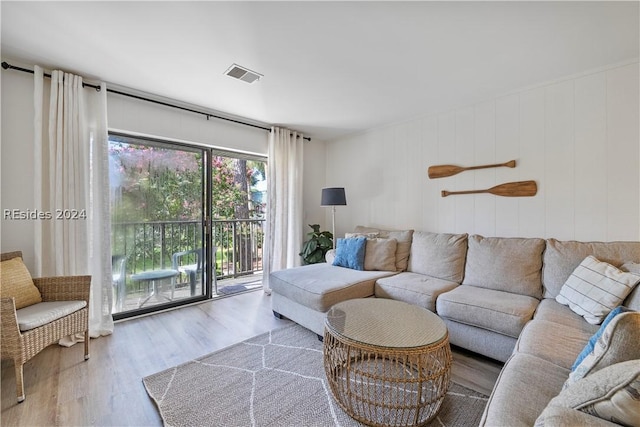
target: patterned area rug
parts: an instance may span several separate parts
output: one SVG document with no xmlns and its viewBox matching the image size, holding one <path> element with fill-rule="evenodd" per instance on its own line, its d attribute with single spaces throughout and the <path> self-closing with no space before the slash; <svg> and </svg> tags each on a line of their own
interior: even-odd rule
<svg viewBox="0 0 640 427">
<path fill-rule="evenodd" d="M 157 406 L 166 426 L 359 426 L 362 425 L 349 417 L 334 401 L 325 378 L 323 363 L 322 344 L 314 333 L 298 325 L 292 326 L 266 333 L 195 360 L 146 377 L 142 380 L 148 393 Z M 488 397 L 452 382 L 439 413 L 428 425 L 449 427 L 478 425 Z"/>
</svg>

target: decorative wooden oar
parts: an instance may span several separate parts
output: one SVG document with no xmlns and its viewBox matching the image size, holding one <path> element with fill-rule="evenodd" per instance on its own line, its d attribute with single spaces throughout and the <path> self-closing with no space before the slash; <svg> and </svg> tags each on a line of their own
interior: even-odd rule
<svg viewBox="0 0 640 427">
<path fill-rule="evenodd" d="M 428 175 L 431 179 L 447 177 L 452 176 L 464 171 L 471 170 L 500 167 L 506 167 L 513 168 L 517 165 L 515 159 L 507 162 L 499 164 L 484 165 L 478 166 L 464 167 L 453 165 L 442 165 L 430 166 L 428 169 Z"/>
<path fill-rule="evenodd" d="M 537 187 L 536 182 L 531 180 L 532 181 L 527 181 L 513 182 L 501 184 L 488 189 L 482 190 L 454 191 L 449 191 L 443 190 L 441 194 L 445 197 L 450 195 L 467 194 L 488 193 L 499 196 L 512 197 L 526 197 L 535 196 L 537 192 Z"/>
</svg>

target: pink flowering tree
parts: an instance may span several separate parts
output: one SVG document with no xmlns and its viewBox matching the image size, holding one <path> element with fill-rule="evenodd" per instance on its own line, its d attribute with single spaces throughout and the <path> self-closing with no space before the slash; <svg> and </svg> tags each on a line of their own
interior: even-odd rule
<svg viewBox="0 0 640 427">
<path fill-rule="evenodd" d="M 110 150 L 113 217 L 119 221 L 159 221 L 200 219 L 202 211 L 202 186 L 204 177 L 200 153 L 187 152 L 154 147 L 121 143 L 110 143 Z M 247 205 L 247 189 L 237 184 L 235 176 L 234 160 L 221 157 L 215 155 L 212 159 L 212 190 L 210 196 L 212 200 L 212 214 L 214 219 L 233 219 L 238 205 Z"/>
</svg>

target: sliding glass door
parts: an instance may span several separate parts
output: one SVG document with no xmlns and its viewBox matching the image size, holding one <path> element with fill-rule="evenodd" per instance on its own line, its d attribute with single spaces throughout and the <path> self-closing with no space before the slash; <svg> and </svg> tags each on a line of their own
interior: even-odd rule
<svg viewBox="0 0 640 427">
<path fill-rule="evenodd" d="M 207 210 L 207 163 L 210 155 L 206 149 L 112 133 L 109 139 L 109 159 L 112 230 L 113 314 L 116 319 L 144 313 L 205 298 L 211 291 L 207 285 L 208 231 L 205 220 Z"/>
</svg>

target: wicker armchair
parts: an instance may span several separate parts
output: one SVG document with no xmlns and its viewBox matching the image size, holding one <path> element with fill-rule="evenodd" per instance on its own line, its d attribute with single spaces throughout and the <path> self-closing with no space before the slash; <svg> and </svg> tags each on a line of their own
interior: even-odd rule
<svg viewBox="0 0 640 427">
<path fill-rule="evenodd" d="M 84 332 L 84 357 L 86 361 L 89 357 L 89 342 L 88 319 L 91 276 L 70 276 L 68 277 L 34 278 L 34 283 L 41 293 L 43 302 L 58 301 L 87 301 L 85 307 L 41 326 L 22 332 L 19 327 L 14 298 L 1 298 L 0 316 L 1 326 L 0 346 L 2 359 L 13 359 L 15 367 L 17 396 L 19 402 L 24 401 L 25 397 L 23 379 L 23 365 L 46 347 L 69 335 L 80 333 Z M 22 256 L 21 251 L 0 254 L 0 260 L 3 261 Z"/>
</svg>

